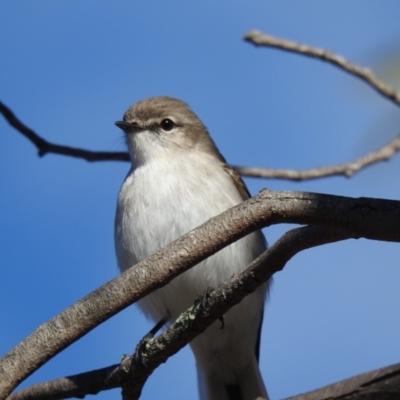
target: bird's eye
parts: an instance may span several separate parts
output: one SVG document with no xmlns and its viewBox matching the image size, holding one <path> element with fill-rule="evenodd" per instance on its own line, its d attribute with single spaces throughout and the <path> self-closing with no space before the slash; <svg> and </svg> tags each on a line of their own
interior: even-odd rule
<svg viewBox="0 0 400 400">
<path fill-rule="evenodd" d="M 174 122 L 170 119 L 166 118 L 161 121 L 160 126 L 164 131 L 168 132 L 172 130 L 175 126 Z"/>
</svg>

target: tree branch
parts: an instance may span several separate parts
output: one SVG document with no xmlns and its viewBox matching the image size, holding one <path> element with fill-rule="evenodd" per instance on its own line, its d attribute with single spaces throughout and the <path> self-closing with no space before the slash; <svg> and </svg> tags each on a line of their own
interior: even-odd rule
<svg viewBox="0 0 400 400">
<path fill-rule="evenodd" d="M 400 364 L 393 365 L 377 369 L 326 386 L 306 393 L 287 398 L 286 400 L 371 400 L 377 399 L 394 400 L 398 400 L 400 389 Z M 32 386 L 10 395 L 6 400 L 60 400 L 75 397 L 83 398 L 87 394 L 97 394 L 99 391 L 113 388 L 120 387 L 119 379 L 120 365 L 114 365 L 107 368 L 43 383 Z M 103 380 L 110 384 L 110 387 L 106 387 L 106 384 L 94 383 L 94 379 Z M 93 389 L 90 391 L 86 388 L 90 385 Z M 86 386 L 84 379 L 89 379 Z M 91 374 L 97 374 L 97 377 L 92 377 Z"/>
<path fill-rule="evenodd" d="M 145 353 L 140 346 L 136 351 L 133 357 L 128 357 L 124 359 L 119 370 L 114 366 L 32 386 L 10 396 L 8 400 L 60 399 L 74 397 L 81 397 L 87 394 L 92 394 L 115 387 L 120 387 L 122 382 L 124 400 L 135 400 L 139 398 L 145 383 L 155 369 L 187 344 L 233 306 L 255 290 L 276 272 L 283 269 L 285 265 L 294 255 L 303 250 L 348 238 L 347 234 L 341 231 L 317 227 L 304 227 L 291 230 L 282 236 L 277 242 L 251 263 L 245 271 L 233 277 L 223 285 L 211 293 L 206 302 L 200 301 L 180 316 L 177 321 L 162 334 L 156 338 L 146 342 Z"/>
<path fill-rule="evenodd" d="M 291 397 L 285 400 L 398 400 L 400 391 L 400 364 L 395 364 L 390 366 L 381 368 L 361 374 L 351 378 L 329 385 L 319 389 L 299 395 Z"/>
<path fill-rule="evenodd" d="M 350 62 L 343 57 L 339 55 L 324 49 L 312 47 L 304 44 L 268 35 L 256 30 L 249 31 L 244 37 L 244 40 L 249 42 L 257 46 L 270 47 L 292 52 L 319 59 L 326 62 L 330 63 L 348 73 L 360 79 L 365 82 L 383 96 L 398 106 L 400 105 L 400 93 L 375 76 L 373 72 L 367 68 L 363 68 Z"/>
<path fill-rule="evenodd" d="M 321 167 L 305 170 L 281 170 L 260 168 L 244 167 L 234 167 L 242 176 L 272 179 L 284 179 L 298 181 L 315 179 L 332 176 L 342 176 L 351 177 L 362 169 L 380 161 L 386 161 L 393 157 L 400 149 L 400 134 L 395 137 L 395 138 L 385 145 L 377 150 L 369 153 L 351 162 L 342 164 Z"/>
<path fill-rule="evenodd" d="M 270 279 L 274 273 L 283 269 L 285 265 L 294 255 L 303 250 L 313 247 L 349 238 L 345 232 L 318 227 L 305 227 L 292 230 L 283 235 L 278 241 L 255 260 L 241 273 L 233 277 L 219 288 L 214 290 L 207 298 L 200 299 L 188 310 L 179 317 L 175 323 L 162 334 L 147 343 L 145 349 L 145 354 L 136 352 L 132 359 L 127 378 L 123 383 L 123 400 L 138 400 L 143 387 L 148 378 L 158 366 L 181 349 L 223 315 L 232 307 L 240 302 L 243 298 L 252 293 L 263 283 Z"/>
<path fill-rule="evenodd" d="M 251 232 L 273 224 L 284 223 L 306 224 L 325 227 L 344 231 L 348 236 L 398 242 L 400 241 L 400 202 L 366 198 L 357 199 L 337 196 L 297 192 L 275 192 L 264 190 L 256 196 L 210 220 L 154 254 L 144 261 L 131 268 L 71 306 L 49 321 L 37 328 L 31 335 L 21 342 L 0 360 L 0 399 L 4 399 L 16 385 L 51 358 L 72 343 L 101 323 L 152 291 L 165 285 L 178 275 L 233 242 Z"/>
<path fill-rule="evenodd" d="M 350 177 L 364 168 L 380 161 L 387 161 L 397 153 L 400 149 L 400 134 L 394 138 L 394 139 L 384 146 L 377 150 L 348 163 L 303 170 L 272 169 L 257 167 L 250 167 L 232 166 L 240 175 L 248 177 L 270 179 L 280 179 L 297 181 L 306 180 L 317 179 L 330 176 L 343 176 Z M 101 161 L 130 161 L 129 154 L 125 152 L 96 152 L 82 149 L 59 145 L 48 142 L 31 129 L 21 122 L 9 108 L 0 102 L 0 112 L 11 126 L 13 127 L 31 141 L 37 147 L 39 156 L 42 157 L 47 154 L 51 153 L 83 159 L 90 162 Z"/>
<path fill-rule="evenodd" d="M 39 157 L 42 157 L 49 153 L 51 153 L 73 157 L 83 159 L 90 162 L 97 161 L 130 161 L 129 154 L 125 152 L 97 152 L 66 146 L 55 144 L 47 141 L 41 137 L 35 132 L 19 120 L 11 110 L 4 103 L 0 102 L 0 112 L 11 126 L 13 127 L 34 144 L 37 148 Z"/>
<path fill-rule="evenodd" d="M 116 364 L 111 366 L 104 368 L 49 381 L 33 385 L 10 395 L 6 400 L 59 400 L 71 398 L 83 398 L 87 395 L 93 395 L 97 394 L 101 391 L 113 389 L 121 386 L 122 378 L 120 364 Z"/>
</svg>

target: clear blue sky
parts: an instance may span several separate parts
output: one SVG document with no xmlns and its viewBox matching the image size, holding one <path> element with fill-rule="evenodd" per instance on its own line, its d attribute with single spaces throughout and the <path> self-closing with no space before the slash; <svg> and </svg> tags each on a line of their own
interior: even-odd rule
<svg viewBox="0 0 400 400">
<path fill-rule="evenodd" d="M 375 68 L 382 76 L 396 83 L 390 69 L 400 57 L 400 4 L 397 0 L 257 1 L 103 1 L 20 1 L 3 1 L 0 14 L 0 45 L 2 49 L 0 83 L 1 101 L 10 106 L 23 121 L 46 139 L 57 143 L 96 150 L 123 151 L 122 134 L 113 124 L 133 102 L 153 95 L 169 95 L 187 101 L 204 122 L 231 164 L 280 168 L 305 168 L 348 161 L 384 143 L 399 132 L 399 110 L 360 82 L 324 63 L 275 50 L 255 48 L 240 39 L 248 30 L 256 28 L 275 35 L 330 49 L 360 64 Z M 113 223 L 117 193 L 129 166 L 122 162 L 91 163 L 55 155 L 38 158 L 34 147 L 0 118 L 0 179 L 2 186 L 0 201 L 0 263 L 2 268 L 0 298 L 0 353 L 5 353 L 42 323 L 117 274 L 113 240 Z M 317 248 L 298 255 L 277 277 L 266 312 L 262 341 L 261 369 L 273 400 L 312 389 L 375 368 L 399 362 L 398 345 L 400 334 L 399 245 L 358 240 Z M 122 354 L 130 353 L 151 325 L 133 306 L 94 330 L 32 375 L 22 386 L 117 363 Z M 366 196 L 396 199 L 400 197 L 398 174 L 400 159 L 399 155 L 393 161 L 370 168 L 351 179 L 337 178 L 299 183 L 280 181 L 246 180 L 253 194 L 265 187 L 277 190 L 301 190 L 353 196 Z M 155 372 L 144 389 L 143 399 L 196 397 L 195 361 L 187 347 Z M 265 233 L 272 244 L 289 226 L 269 227 Z M 119 398 L 118 390 L 98 395 L 98 399 Z"/>
</svg>

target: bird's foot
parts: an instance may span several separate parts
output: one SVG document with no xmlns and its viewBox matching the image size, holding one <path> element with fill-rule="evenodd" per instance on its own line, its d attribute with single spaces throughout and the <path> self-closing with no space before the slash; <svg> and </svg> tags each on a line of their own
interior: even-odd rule
<svg viewBox="0 0 400 400">
<path fill-rule="evenodd" d="M 210 287 L 206 289 L 204 293 L 195 300 L 195 304 L 199 304 L 204 311 L 207 311 L 210 305 L 210 301 L 211 295 L 214 291 L 214 289 Z M 224 329 L 225 324 L 223 315 L 218 318 L 221 323 L 220 329 Z"/>
</svg>

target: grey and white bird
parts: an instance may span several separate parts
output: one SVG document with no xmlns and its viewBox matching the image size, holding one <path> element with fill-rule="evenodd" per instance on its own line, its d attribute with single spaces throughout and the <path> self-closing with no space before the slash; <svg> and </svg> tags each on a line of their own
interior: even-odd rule
<svg viewBox="0 0 400 400">
<path fill-rule="evenodd" d="M 249 198 L 248 189 L 240 177 L 226 162 L 202 122 L 185 102 L 168 97 L 155 97 L 140 101 L 129 108 L 121 121 L 115 124 L 124 131 L 132 165 L 124 181 L 118 197 L 115 225 L 115 243 L 119 269 L 123 271 L 133 266 L 209 219 Z M 264 284 L 240 303 L 228 311 L 224 317 L 224 329 L 217 321 L 190 343 L 197 365 L 200 398 L 210 400 L 253 400 L 258 397 L 269 399 L 258 365 L 260 337 L 265 299 L 269 284 Z M 266 249 L 266 242 L 262 232 L 258 231 L 246 236 L 215 254 L 173 280 L 169 284 L 140 300 L 139 305 L 143 312 L 157 322 L 165 320 L 172 324 L 179 315 L 193 305 L 195 299 L 209 288 L 217 288 L 235 274 L 241 271 Z"/>
</svg>

